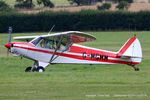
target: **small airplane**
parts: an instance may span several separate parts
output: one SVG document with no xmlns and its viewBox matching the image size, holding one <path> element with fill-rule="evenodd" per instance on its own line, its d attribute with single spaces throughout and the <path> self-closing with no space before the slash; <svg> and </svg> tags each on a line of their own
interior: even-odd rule
<svg viewBox="0 0 150 100">
<path fill-rule="evenodd" d="M 11 29 L 10 27 L 9 38 L 9 43 L 5 44 L 5 47 L 9 49 L 7 50 L 12 53 L 16 57 L 24 57 L 30 59 L 34 61 L 34 63 L 32 67 L 27 67 L 24 72 L 31 72 L 35 71 L 40 72 L 44 72 L 46 67 L 50 64 L 101 64 L 126 64 L 133 67 L 135 71 L 139 71 L 139 68 L 135 67 L 135 65 L 140 63 L 142 60 L 142 53 L 141 46 L 139 41 L 136 37 L 136 35 L 135 35 L 126 42 L 118 52 L 115 52 L 98 49 L 80 45 L 76 43 L 80 43 L 85 42 L 96 40 L 96 38 L 92 35 L 77 31 L 70 31 L 53 34 L 44 35 L 36 36 L 29 36 L 15 37 L 12 39 L 21 40 L 25 40 L 28 42 L 11 42 Z"/>
</svg>

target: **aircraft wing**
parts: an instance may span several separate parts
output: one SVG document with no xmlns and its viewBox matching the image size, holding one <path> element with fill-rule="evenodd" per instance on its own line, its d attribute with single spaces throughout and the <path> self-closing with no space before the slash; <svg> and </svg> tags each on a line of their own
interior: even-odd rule
<svg viewBox="0 0 150 100">
<path fill-rule="evenodd" d="M 78 43 L 90 41 L 96 40 L 96 37 L 93 36 L 89 34 L 83 33 L 85 32 L 75 31 L 66 31 L 68 32 L 64 32 L 53 34 L 44 35 L 36 36 L 29 36 L 15 37 L 12 39 L 23 40 L 29 40 L 33 39 L 37 37 L 47 38 L 52 37 L 57 37 L 62 36 L 70 38 L 71 42 L 74 43 Z"/>
<path fill-rule="evenodd" d="M 73 31 L 69 31 L 65 32 L 59 33 L 48 35 L 42 35 L 41 37 L 45 38 L 52 37 L 57 37 L 61 36 L 68 37 L 72 43 L 78 43 L 90 41 L 96 40 L 96 37 L 93 36 L 89 34 L 83 33 L 85 32 Z"/>
</svg>

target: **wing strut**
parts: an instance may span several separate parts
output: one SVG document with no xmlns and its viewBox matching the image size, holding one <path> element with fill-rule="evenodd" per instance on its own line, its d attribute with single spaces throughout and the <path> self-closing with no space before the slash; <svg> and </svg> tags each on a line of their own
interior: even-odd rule
<svg viewBox="0 0 150 100">
<path fill-rule="evenodd" d="M 54 52 L 54 51 L 50 60 L 49 63 L 51 64 L 53 60 L 55 60 L 56 58 L 54 58 L 54 57 L 61 44 L 61 42 L 63 38 L 63 36 L 61 36 L 57 46 Z M 62 54 L 63 52 L 61 54 Z M 54 58 L 54 59 L 53 58 Z"/>
<path fill-rule="evenodd" d="M 63 50 L 61 53 L 54 58 L 53 56 L 53 59 L 50 61 L 52 62 L 57 58 L 64 52 L 67 50 Z M 66 44 L 70 47 L 73 43 L 68 43 Z M 61 41 L 62 41 L 62 40 L 61 39 Z M 69 44 L 70 44 L 70 45 L 69 46 Z"/>
<path fill-rule="evenodd" d="M 55 57 L 56 58 L 52 57 L 55 59 L 52 59 L 50 63 L 60 56 L 65 50 L 63 50 L 60 54 Z"/>
</svg>

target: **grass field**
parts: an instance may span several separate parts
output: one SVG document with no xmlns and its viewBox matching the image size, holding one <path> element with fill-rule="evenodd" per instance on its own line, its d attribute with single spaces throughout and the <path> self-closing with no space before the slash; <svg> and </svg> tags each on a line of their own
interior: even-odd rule
<svg viewBox="0 0 150 100">
<path fill-rule="evenodd" d="M 92 42 L 83 43 L 83 45 L 104 49 L 115 51 L 118 51 L 121 46 L 127 41 L 127 39 L 133 36 L 133 33 L 136 33 L 141 43 L 143 51 L 143 55 L 144 59 L 140 65 L 136 66 L 140 68 L 140 72 L 135 72 L 130 66 L 124 65 L 90 65 L 58 64 L 47 67 L 45 72 L 43 73 L 31 72 L 33 73 L 25 73 L 24 70 L 26 67 L 32 65 L 33 63 L 32 61 L 25 59 L 15 58 L 10 55 L 7 58 L 6 50 L 3 45 L 7 42 L 7 34 L 0 34 L 0 100 L 101 100 L 99 99 L 106 100 L 150 100 L 150 66 L 149 68 L 150 62 L 150 42 L 149 38 L 150 36 L 149 32 L 86 32 L 92 34 L 97 37 L 97 40 Z M 32 33 L 34 34 L 28 33 L 24 34 L 23 32 L 19 34 L 13 34 L 13 36 L 34 35 L 41 34 L 39 33 Z"/>
</svg>

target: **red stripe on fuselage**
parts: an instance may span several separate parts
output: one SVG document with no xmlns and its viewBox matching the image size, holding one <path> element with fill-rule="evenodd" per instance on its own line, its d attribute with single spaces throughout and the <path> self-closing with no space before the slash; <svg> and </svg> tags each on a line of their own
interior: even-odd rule
<svg viewBox="0 0 150 100">
<path fill-rule="evenodd" d="M 71 46 L 70 49 L 69 53 L 70 52 L 83 54 L 81 53 L 86 52 L 86 54 L 97 53 L 103 55 L 109 55 L 109 57 L 116 58 L 117 56 L 117 54 L 105 51 L 95 50 L 88 48 L 81 47 L 77 46 Z"/>
<path fill-rule="evenodd" d="M 137 62 L 130 62 L 126 61 L 114 60 L 110 59 L 106 60 L 101 60 L 91 59 L 91 57 L 86 57 L 86 59 L 83 59 L 82 56 L 68 54 L 62 53 L 61 56 L 72 58 L 77 59 L 83 60 L 94 61 L 102 62 L 111 63 L 125 64 L 131 65 L 132 64 L 140 64 Z M 33 51 L 41 52 L 44 53 L 53 54 L 53 52 L 44 50 L 37 49 L 33 48 L 23 47 L 17 46 L 15 46 L 13 47 L 25 49 Z M 57 55 L 61 54 L 57 52 L 56 55 Z"/>
</svg>

